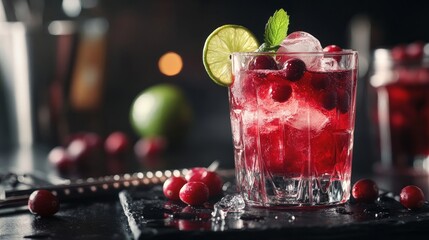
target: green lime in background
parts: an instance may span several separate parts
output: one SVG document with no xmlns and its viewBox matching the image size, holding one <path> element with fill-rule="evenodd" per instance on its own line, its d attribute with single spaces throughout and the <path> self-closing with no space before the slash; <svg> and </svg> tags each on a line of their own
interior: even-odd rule
<svg viewBox="0 0 429 240">
<path fill-rule="evenodd" d="M 184 94 L 180 88 L 174 85 L 168 84 L 159 84 L 147 88 L 136 97 L 131 107 L 130 114 L 130 120 L 134 130 L 141 137 L 156 137 L 160 136 L 173 141 L 183 138 L 191 123 L 192 117 L 192 110 Z"/>
</svg>

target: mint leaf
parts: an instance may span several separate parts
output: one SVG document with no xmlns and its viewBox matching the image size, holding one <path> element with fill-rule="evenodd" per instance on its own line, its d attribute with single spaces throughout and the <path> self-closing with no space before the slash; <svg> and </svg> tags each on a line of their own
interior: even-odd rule
<svg viewBox="0 0 429 240">
<path fill-rule="evenodd" d="M 289 15 L 287 15 L 287 12 L 282 9 L 280 9 L 274 13 L 269 19 L 265 27 L 264 40 L 264 49 L 276 49 L 280 46 L 279 45 L 287 35 L 288 28 L 289 22 Z"/>
</svg>

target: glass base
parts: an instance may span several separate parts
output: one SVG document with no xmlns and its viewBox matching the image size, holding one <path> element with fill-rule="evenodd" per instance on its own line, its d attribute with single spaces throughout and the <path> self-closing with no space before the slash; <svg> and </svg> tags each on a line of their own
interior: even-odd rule
<svg viewBox="0 0 429 240">
<path fill-rule="evenodd" d="M 346 177 L 341 180 L 326 174 L 320 177 L 304 178 L 289 178 L 282 176 L 262 177 L 262 174 L 247 174 L 238 176 L 239 189 L 248 206 L 258 207 L 279 208 L 312 207 L 317 206 L 321 207 L 341 204 L 346 202 L 350 196 L 350 177 Z"/>
</svg>

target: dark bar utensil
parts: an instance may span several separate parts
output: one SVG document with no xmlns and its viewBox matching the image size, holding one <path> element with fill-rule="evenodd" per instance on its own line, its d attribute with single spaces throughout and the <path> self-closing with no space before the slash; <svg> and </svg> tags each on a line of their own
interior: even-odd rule
<svg viewBox="0 0 429 240">
<path fill-rule="evenodd" d="M 129 174 L 105 176 L 97 178 L 92 178 L 73 180 L 75 181 L 65 180 L 63 184 L 42 186 L 21 190 L 12 190 L 4 191 L 3 196 L 0 200 L 0 209 L 19 206 L 26 205 L 29 197 L 32 192 L 39 189 L 44 189 L 50 191 L 55 195 L 63 202 L 69 201 L 75 199 L 83 199 L 106 195 L 111 195 L 116 194 L 121 190 L 134 187 L 141 188 L 153 186 L 157 184 L 161 184 L 167 180 L 170 176 L 178 176 L 186 174 L 189 169 L 177 169 L 173 170 L 140 172 Z"/>
<path fill-rule="evenodd" d="M 112 175 L 95 178 L 90 178 L 74 180 L 63 180 L 58 184 L 50 184 L 45 182 L 36 175 L 32 174 L 21 175 L 10 173 L 4 175 L 0 175 L 0 209 L 23 206 L 27 204 L 30 195 L 34 190 L 43 189 L 50 191 L 59 198 L 60 202 L 65 202 L 78 199 L 87 199 L 102 196 L 113 196 L 123 189 L 132 188 L 140 188 L 151 187 L 155 185 L 164 183 L 170 176 L 184 176 L 188 170 L 186 167 L 181 169 L 163 170 L 131 173 Z M 14 189 L 6 190 L 1 188 L 5 183 L 13 186 L 19 184 L 31 185 L 38 182 L 38 186 L 34 186 L 24 189 Z M 219 161 L 214 161 L 206 168 L 210 171 L 214 171 L 218 169 Z"/>
</svg>

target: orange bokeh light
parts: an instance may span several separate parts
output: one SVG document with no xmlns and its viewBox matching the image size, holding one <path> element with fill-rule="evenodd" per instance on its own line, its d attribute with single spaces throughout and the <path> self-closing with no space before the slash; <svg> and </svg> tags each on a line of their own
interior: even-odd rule
<svg viewBox="0 0 429 240">
<path fill-rule="evenodd" d="M 168 76 L 173 76 L 179 74 L 182 69 L 183 65 L 183 63 L 182 59 L 180 55 L 174 52 L 168 52 L 166 53 L 160 57 L 158 64 L 159 68 L 161 72 L 162 73 Z"/>
</svg>

